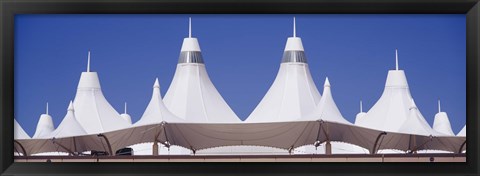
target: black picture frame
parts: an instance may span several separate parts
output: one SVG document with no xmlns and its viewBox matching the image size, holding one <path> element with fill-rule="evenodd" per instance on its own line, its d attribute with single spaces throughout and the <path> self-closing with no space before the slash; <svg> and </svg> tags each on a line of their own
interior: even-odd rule
<svg viewBox="0 0 480 176">
<path fill-rule="evenodd" d="M 45 175 L 60 174 L 85 175 L 90 174 L 115 175 L 123 174 L 127 175 L 156 174 L 170 175 L 177 174 L 189 175 L 194 174 L 204 175 L 221 174 L 275 175 L 286 174 L 298 174 L 315 175 L 322 174 L 397 175 L 413 174 L 432 175 L 479 175 L 479 131 L 479 90 L 480 6 L 479 0 L 330 0 L 247 0 L 240 2 L 233 0 L 205 0 L 201 2 L 193 0 L 46 0 L 34 1 L 30 0 L 0 0 L 1 21 L 0 74 L 0 130 L 0 172 L 4 175 L 30 175 L 41 174 Z M 466 23 L 467 86 L 466 91 L 467 99 L 467 162 L 463 163 L 315 163 L 14 163 L 13 156 L 14 68 L 14 14 L 158 14 L 231 14 L 236 13 L 271 14 L 306 14 L 310 13 L 323 14 L 466 14 Z"/>
</svg>

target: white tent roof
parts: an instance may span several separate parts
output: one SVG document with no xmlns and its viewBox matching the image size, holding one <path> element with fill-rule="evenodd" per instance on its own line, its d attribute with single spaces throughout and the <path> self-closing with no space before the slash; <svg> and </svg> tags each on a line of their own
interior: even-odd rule
<svg viewBox="0 0 480 176">
<path fill-rule="evenodd" d="M 30 139 L 30 137 L 24 130 L 21 126 L 16 120 L 15 118 L 14 120 L 14 139 Z"/>
<path fill-rule="evenodd" d="M 396 70 L 389 70 L 387 77 L 384 91 L 381 97 L 375 104 L 367 113 L 363 118 L 364 119 L 355 124 L 357 125 L 365 127 L 385 131 L 396 132 L 400 132 L 400 129 L 407 120 L 410 114 L 409 110 L 412 106 L 413 99 L 411 95 L 405 74 L 403 70 L 398 70 L 398 54 L 396 58 L 396 62 L 397 60 Z"/>
<path fill-rule="evenodd" d="M 462 129 L 457 135 L 458 136 L 466 136 L 466 124 Z"/>
<path fill-rule="evenodd" d="M 160 93 L 160 85 L 157 78 L 153 86 L 153 91 L 151 99 L 145 111 L 140 120 L 135 123 L 134 126 L 140 126 L 144 125 L 155 124 L 163 122 L 182 122 L 183 120 L 179 118 L 169 111 L 164 104 Z"/>
<path fill-rule="evenodd" d="M 77 120 L 75 117 L 75 113 L 73 102 L 72 104 L 71 100 L 67 110 L 67 113 L 57 128 L 49 135 L 45 138 L 61 138 L 74 136 L 78 136 L 87 135 L 87 133 Z"/>
<path fill-rule="evenodd" d="M 37 124 L 36 131 L 33 137 L 31 138 L 41 138 L 48 135 L 53 131 L 54 131 L 54 126 L 52 118 L 48 113 L 48 102 L 47 104 L 46 113 L 41 115 Z"/>
<path fill-rule="evenodd" d="M 321 96 L 311 76 L 305 55 L 301 38 L 297 37 L 294 31 L 294 37 L 289 37 L 286 44 L 281 65 L 273 84 L 260 102 L 246 120 L 246 122 L 268 122 L 291 121 L 297 120 L 306 115 L 311 113 L 316 109 L 321 97 Z"/>
<path fill-rule="evenodd" d="M 363 121 L 364 117 L 366 114 L 367 113 L 363 112 L 363 105 L 361 100 L 360 103 L 360 111 L 356 116 L 354 124 L 363 123 L 360 121 Z"/>
<path fill-rule="evenodd" d="M 124 120 L 122 120 L 119 114 L 109 103 L 104 96 L 102 92 L 98 76 L 96 72 L 90 72 L 90 52 L 89 52 L 87 72 L 82 72 L 78 86 L 77 91 L 74 102 L 75 111 L 75 115 L 78 121 L 82 126 L 88 134 L 93 134 L 106 132 L 126 128 L 130 125 Z"/>
<path fill-rule="evenodd" d="M 191 38 L 191 30 L 189 37 L 184 39 L 182 46 L 180 55 L 174 77 L 166 93 L 164 100 L 166 107 L 174 114 L 179 117 L 184 119 L 188 122 L 213 123 L 231 123 L 240 122 L 240 120 L 223 98 L 217 90 L 211 81 L 205 67 L 198 42 L 197 38 Z"/>
<path fill-rule="evenodd" d="M 412 103 L 413 104 L 409 111 L 409 115 L 407 119 L 399 129 L 398 132 L 402 133 L 411 134 L 415 134 L 427 136 L 433 135 L 431 136 L 447 136 L 434 130 L 430 127 L 428 123 L 415 105 L 416 104 Z"/>
<path fill-rule="evenodd" d="M 303 117 L 302 120 L 323 120 L 333 122 L 343 123 L 347 124 L 351 124 L 350 122 L 345 119 L 342 115 L 335 102 L 332 96 L 331 90 L 331 86 L 328 77 L 327 77 L 324 84 L 323 96 L 321 98 L 319 103 L 318 104 L 317 109 L 314 110 L 313 114 Z"/>
<path fill-rule="evenodd" d="M 451 125 L 448 116 L 446 112 L 441 112 L 440 105 L 440 101 L 438 102 L 439 106 L 439 111 L 435 116 L 433 125 L 433 129 L 438 132 L 442 133 L 446 135 L 455 136 L 455 135 L 451 127 Z"/>
<path fill-rule="evenodd" d="M 127 104 L 125 101 L 125 106 L 124 113 L 120 114 L 121 117 L 130 124 L 132 124 L 131 117 L 128 113 L 127 115 Z"/>
</svg>

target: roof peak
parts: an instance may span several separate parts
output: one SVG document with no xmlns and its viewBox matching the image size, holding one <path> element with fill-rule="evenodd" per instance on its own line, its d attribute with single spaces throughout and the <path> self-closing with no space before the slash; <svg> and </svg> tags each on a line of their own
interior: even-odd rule
<svg viewBox="0 0 480 176">
<path fill-rule="evenodd" d="M 296 18 L 294 15 L 293 20 L 293 37 L 296 37 Z"/>
<path fill-rule="evenodd" d="M 160 88 L 160 83 L 159 85 L 158 76 L 155 80 L 155 82 L 153 88 Z"/>
<path fill-rule="evenodd" d="M 324 87 L 330 87 L 331 86 L 329 81 L 328 77 L 326 77 L 324 85 Z"/>
</svg>

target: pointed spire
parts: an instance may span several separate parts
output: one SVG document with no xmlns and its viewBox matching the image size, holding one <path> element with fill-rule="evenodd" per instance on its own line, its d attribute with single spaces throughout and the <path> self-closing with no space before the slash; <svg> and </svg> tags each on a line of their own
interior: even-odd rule
<svg viewBox="0 0 480 176">
<path fill-rule="evenodd" d="M 439 114 L 441 111 L 441 107 L 440 100 L 438 100 L 438 110 Z"/>
<path fill-rule="evenodd" d="M 127 114 L 127 102 L 125 102 L 124 107 L 124 114 Z"/>
<path fill-rule="evenodd" d="M 90 72 L 90 49 L 88 52 L 88 56 L 87 67 L 87 72 Z"/>
<path fill-rule="evenodd" d="M 363 112 L 363 104 L 361 99 L 360 102 L 360 112 Z"/>
<path fill-rule="evenodd" d="M 296 18 L 294 15 L 293 22 L 293 37 L 296 37 Z"/>
<path fill-rule="evenodd" d="M 67 110 L 70 111 L 74 111 L 74 109 L 72 101 L 71 100 Z"/>
<path fill-rule="evenodd" d="M 328 78 L 327 76 L 324 84 L 324 87 L 330 87 L 330 83 Z"/>
<path fill-rule="evenodd" d="M 47 101 L 46 106 L 46 115 L 50 114 L 49 113 L 49 106 Z"/>
<path fill-rule="evenodd" d="M 396 47 L 395 51 L 396 57 L 396 70 L 398 70 L 398 50 Z"/>
<path fill-rule="evenodd" d="M 191 17 L 189 17 L 189 37 L 190 39 L 192 35 L 190 34 L 192 34 L 192 30 L 191 26 L 192 28 L 191 21 Z"/>
<path fill-rule="evenodd" d="M 160 88 L 159 81 L 158 82 L 158 77 L 157 77 L 154 84 L 153 88 Z"/>
</svg>

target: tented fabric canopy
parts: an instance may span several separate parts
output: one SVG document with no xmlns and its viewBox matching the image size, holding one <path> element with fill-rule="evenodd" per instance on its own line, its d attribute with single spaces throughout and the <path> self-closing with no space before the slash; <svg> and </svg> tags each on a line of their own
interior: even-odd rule
<svg viewBox="0 0 480 176">
<path fill-rule="evenodd" d="M 14 120 L 14 139 L 30 139 L 29 135 L 27 134 L 21 126 L 16 120 L 15 118 Z"/>
<path fill-rule="evenodd" d="M 50 135 L 51 132 L 54 131 L 54 126 L 53 121 L 51 116 L 47 114 L 42 114 L 39 119 L 35 133 L 33 137 L 31 138 L 41 138 L 45 136 Z"/>
<path fill-rule="evenodd" d="M 138 121 L 133 125 L 135 126 L 139 126 L 153 124 L 158 124 L 164 121 L 173 122 L 183 122 L 184 120 L 177 117 L 166 108 L 161 97 L 160 90 L 160 85 L 157 77 L 153 86 L 153 90 L 151 99 L 147 107 L 139 121 Z"/>
<path fill-rule="evenodd" d="M 332 122 L 342 123 L 347 124 L 352 124 L 343 117 L 334 100 L 331 91 L 331 86 L 329 81 L 327 77 L 324 84 L 324 88 L 323 95 L 320 100 L 316 109 L 314 110 L 313 114 L 307 115 L 302 118 L 304 120 L 322 120 Z"/>
<path fill-rule="evenodd" d="M 455 136 L 455 134 L 452 129 L 451 126 L 448 116 L 446 112 L 440 112 L 436 114 L 435 117 L 433 125 L 433 129 L 438 132 L 443 134 L 451 136 Z"/>
<path fill-rule="evenodd" d="M 293 121 L 298 120 L 306 115 L 311 114 L 316 109 L 321 97 L 321 96 L 312 78 L 303 49 L 303 45 L 300 38 L 295 37 L 288 38 L 284 53 L 283 59 L 276 77 L 273 83 L 268 91 L 260 102 L 246 120 L 246 122 L 274 122 Z"/>
<path fill-rule="evenodd" d="M 386 131 L 397 132 L 407 119 L 409 115 L 409 109 L 411 106 L 412 99 L 405 74 L 403 70 L 390 70 L 388 73 L 384 91 L 381 97 L 375 104 L 367 113 L 363 118 L 363 120 L 359 121 L 356 125 L 379 130 Z"/>
<path fill-rule="evenodd" d="M 130 125 L 126 121 L 121 118 L 119 114 L 109 103 L 104 96 L 101 89 L 99 80 L 96 72 L 82 72 L 78 86 L 77 91 L 74 102 L 75 111 L 75 115 L 78 121 L 82 126 L 88 134 L 94 134 L 117 130 L 129 127 Z"/>
<path fill-rule="evenodd" d="M 197 38 L 185 38 L 182 47 L 178 64 L 172 81 L 165 95 L 164 101 L 166 106 L 172 113 L 188 122 L 199 123 L 233 123 L 240 122 L 240 120 L 223 98 L 217 90 L 210 79 L 205 67 L 198 42 Z"/>
</svg>

